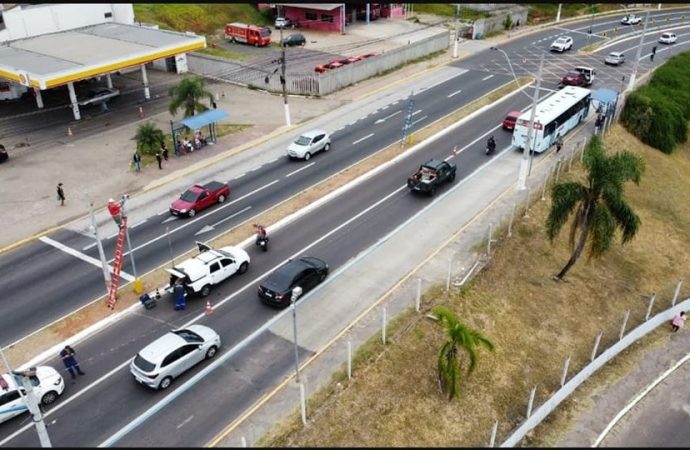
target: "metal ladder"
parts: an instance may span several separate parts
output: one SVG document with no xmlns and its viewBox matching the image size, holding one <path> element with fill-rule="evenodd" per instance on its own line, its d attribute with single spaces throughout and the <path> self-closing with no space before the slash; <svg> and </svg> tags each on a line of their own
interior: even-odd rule
<svg viewBox="0 0 690 450">
<path fill-rule="evenodd" d="M 117 291 L 119 286 L 121 269 L 124 258 L 123 251 L 124 243 L 126 235 L 127 217 L 122 217 L 122 225 L 119 230 L 115 251 L 115 256 L 113 264 L 113 270 L 109 292 L 109 296 L 107 305 L 109 309 L 113 309 L 117 300 Z"/>
</svg>

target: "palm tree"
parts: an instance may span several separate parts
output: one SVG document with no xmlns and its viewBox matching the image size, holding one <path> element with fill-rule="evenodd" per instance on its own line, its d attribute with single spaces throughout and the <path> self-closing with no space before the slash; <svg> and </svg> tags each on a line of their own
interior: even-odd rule
<svg viewBox="0 0 690 450">
<path fill-rule="evenodd" d="M 644 160 L 640 156 L 628 151 L 622 151 L 610 156 L 605 155 L 600 137 L 594 135 L 586 146 L 584 157 L 584 166 L 587 171 L 586 184 L 574 181 L 559 183 L 553 186 L 551 191 L 552 205 L 546 224 L 547 234 L 552 243 L 572 212 L 574 216 L 570 229 L 569 242 L 573 254 L 561 271 L 554 277 L 561 281 L 581 255 L 586 243 L 589 241 L 588 253 L 589 258 L 600 257 L 610 246 L 617 228 L 622 229 L 622 244 L 626 243 L 634 237 L 641 223 L 640 219 L 624 199 L 623 182 L 632 181 L 638 185 L 645 168 Z"/>
<path fill-rule="evenodd" d="M 158 128 L 152 122 L 148 121 L 138 126 L 136 134 L 135 136 L 136 146 L 140 153 L 152 155 L 158 151 L 162 142 L 163 142 L 165 137 L 163 131 Z"/>
<path fill-rule="evenodd" d="M 180 107 L 184 107 L 184 117 L 192 116 L 197 112 L 203 112 L 210 108 L 200 102 L 207 97 L 209 103 L 213 101 L 213 95 L 204 89 L 203 78 L 200 76 L 190 76 L 182 79 L 180 83 L 170 88 L 169 94 L 172 98 L 169 109 L 170 113 L 175 116 Z"/>
<path fill-rule="evenodd" d="M 459 359 L 459 350 L 464 350 L 469 358 L 469 365 L 467 371 L 468 376 L 475 370 L 478 360 L 478 347 L 483 346 L 493 352 L 494 346 L 490 340 L 477 331 L 470 328 L 459 322 L 457 316 L 445 306 L 436 306 L 433 311 L 446 332 L 448 340 L 444 343 L 439 352 L 438 361 L 438 379 L 442 391 L 447 392 L 449 401 L 456 396 L 462 370 L 462 363 Z"/>
</svg>

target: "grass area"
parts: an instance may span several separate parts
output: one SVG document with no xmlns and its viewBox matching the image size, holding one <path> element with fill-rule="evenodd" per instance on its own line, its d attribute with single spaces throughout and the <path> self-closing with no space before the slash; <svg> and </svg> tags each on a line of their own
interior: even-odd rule
<svg viewBox="0 0 690 450">
<path fill-rule="evenodd" d="M 561 9 L 561 19 L 565 19 L 599 13 L 609 11 L 623 9 L 620 3 L 600 3 L 596 4 L 576 3 L 563 3 Z M 558 8 L 558 3 L 542 3 L 540 4 L 529 4 L 523 5 L 528 8 L 528 24 L 532 25 L 555 20 Z"/>
<path fill-rule="evenodd" d="M 551 246 L 545 235 L 544 223 L 551 201 L 534 201 L 529 216 L 513 225 L 513 238 L 498 240 L 490 265 L 463 289 L 446 292 L 439 286 L 425 293 L 422 312 L 428 312 L 434 305 L 444 304 L 456 312 L 466 324 L 486 334 L 496 345 L 495 354 L 484 353 L 473 376 L 465 381 L 459 399 L 449 402 L 439 393 L 436 378 L 436 355 L 444 338 L 438 325 L 415 314 L 404 314 L 396 326 L 397 334 L 386 347 L 369 340 L 353 369 L 353 380 L 339 377 L 340 387 L 330 384 L 311 399 L 309 425 L 303 428 L 296 414 L 286 419 L 258 444 L 265 446 L 331 447 L 414 446 L 486 446 L 494 420 L 499 420 L 498 443 L 523 419 L 530 388 L 537 385 L 536 406 L 542 403 L 559 387 L 560 369 L 566 357 L 571 356 L 570 371 L 572 375 L 588 362 L 594 337 L 603 330 L 600 352 L 616 341 L 621 319 L 627 308 L 631 310 L 628 330 L 640 323 L 646 313 L 646 298 L 652 291 L 659 295 L 654 311 L 668 306 L 676 280 L 687 277 L 687 262 L 690 258 L 690 203 L 685 200 L 690 184 L 690 144 L 669 156 L 642 144 L 616 124 L 604 140 L 608 151 L 627 149 L 642 156 L 648 168 L 639 186 L 626 185 L 626 197 L 643 222 L 636 239 L 622 247 L 618 238 L 610 251 L 600 260 L 578 262 L 564 282 L 556 283 L 551 278 L 568 260 L 567 231 Z M 566 410 L 551 420 L 555 426 L 526 444 L 556 443 L 558 434 L 566 428 L 570 417 Z M 617 362 L 602 382 L 624 375 L 634 365 Z M 560 181 L 584 177 L 578 162 L 571 173 L 563 173 Z M 662 344 L 669 334 L 653 333 L 651 345 Z"/>
<path fill-rule="evenodd" d="M 380 72 L 370 78 L 382 77 L 394 72 L 406 66 L 414 64 L 421 62 L 432 60 L 437 57 L 442 55 L 442 54 L 446 53 L 446 50 L 441 50 L 434 52 L 406 62 Z"/>
<path fill-rule="evenodd" d="M 415 13 L 432 14 L 440 16 L 451 17 L 455 17 L 456 11 L 456 6 L 452 4 L 415 3 L 413 11 Z M 483 18 L 490 17 L 489 13 L 468 8 L 463 5 L 460 10 L 460 18 L 464 20 L 475 20 Z"/>
<path fill-rule="evenodd" d="M 243 61 L 249 59 L 250 57 L 248 54 L 236 52 L 224 48 L 212 46 L 212 44 L 207 47 L 196 52 L 200 53 L 205 54 L 217 57 L 235 60 L 236 61 Z"/>
<path fill-rule="evenodd" d="M 271 23 L 268 17 L 257 10 L 256 6 L 249 4 L 221 4 L 195 4 L 183 3 L 179 4 L 169 3 L 140 4 L 134 3 L 134 12 L 136 21 L 158 24 L 161 28 L 179 31 L 192 31 L 200 34 L 211 35 L 219 29 L 223 28 L 226 23 L 233 22 L 241 22 L 259 25 L 267 25 Z"/>
</svg>

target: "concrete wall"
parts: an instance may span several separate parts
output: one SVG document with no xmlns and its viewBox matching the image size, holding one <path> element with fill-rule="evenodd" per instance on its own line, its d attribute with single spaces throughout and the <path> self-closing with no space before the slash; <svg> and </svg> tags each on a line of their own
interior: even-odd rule
<svg viewBox="0 0 690 450">
<path fill-rule="evenodd" d="M 3 16 L 6 28 L 0 32 L 0 42 L 25 38 L 50 33 L 73 29 L 86 26 L 110 22 L 116 22 L 134 24 L 133 4 L 53 4 L 19 5 L 3 12 Z M 112 17 L 106 17 L 107 13 Z"/>
<path fill-rule="evenodd" d="M 519 20 L 519 25 L 525 25 L 527 21 L 528 10 L 526 8 L 519 6 L 498 10 L 492 12 L 492 17 L 483 19 L 479 19 L 474 22 L 473 39 L 481 39 L 491 32 L 500 31 L 504 31 L 504 23 L 506 16 L 510 15 L 512 19 L 512 27 L 515 27 Z"/>
</svg>

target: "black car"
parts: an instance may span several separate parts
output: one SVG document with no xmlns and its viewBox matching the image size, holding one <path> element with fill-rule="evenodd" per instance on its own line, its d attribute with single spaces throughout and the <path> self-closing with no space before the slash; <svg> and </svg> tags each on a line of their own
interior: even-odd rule
<svg viewBox="0 0 690 450">
<path fill-rule="evenodd" d="M 304 36 L 300 33 L 296 33 L 287 36 L 282 39 L 281 44 L 283 46 L 289 47 L 290 46 L 303 46 L 306 44 L 306 40 Z"/>
<path fill-rule="evenodd" d="M 0 163 L 2 163 L 8 160 L 9 158 L 8 154 L 5 148 L 1 143 L 0 145 Z"/>
<path fill-rule="evenodd" d="M 325 279 L 329 272 L 329 267 L 327 263 L 319 258 L 306 256 L 295 260 L 291 260 L 277 269 L 272 273 L 259 285 L 258 292 L 259 297 L 266 303 L 272 306 L 283 307 L 289 306 L 291 302 L 291 295 L 293 288 L 298 286 L 302 288 L 302 296 Z"/>
</svg>

